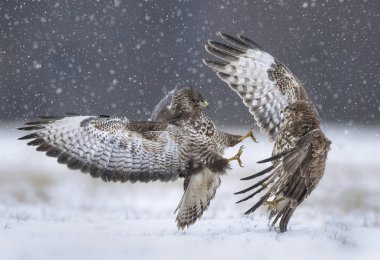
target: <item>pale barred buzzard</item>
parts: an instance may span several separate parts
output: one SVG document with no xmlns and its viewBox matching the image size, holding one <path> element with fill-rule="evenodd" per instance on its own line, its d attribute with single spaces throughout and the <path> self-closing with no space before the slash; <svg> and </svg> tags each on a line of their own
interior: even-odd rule
<svg viewBox="0 0 380 260">
<path fill-rule="evenodd" d="M 219 34 L 229 45 L 209 40 L 206 50 L 212 55 L 224 61 L 222 62 L 204 60 L 206 65 L 217 71 L 217 75 L 231 87 L 242 99 L 262 131 L 267 133 L 270 140 L 275 142 L 271 157 L 258 163 L 272 162 L 271 166 L 258 173 L 242 179 L 247 180 L 265 176 L 250 187 L 237 193 L 241 194 L 250 191 L 254 193 L 238 202 L 247 200 L 262 192 L 263 194 L 258 201 L 245 214 L 253 213 L 260 205 L 267 205 L 270 212 L 269 217 L 273 227 L 279 219 L 279 232 L 286 232 L 290 218 L 295 210 L 314 189 L 322 177 L 324 172 L 327 156 L 331 143 L 325 136 L 320 127 L 320 120 L 317 110 L 307 96 L 303 86 L 299 79 L 283 64 L 266 52 L 253 41 L 243 36 L 234 37 L 224 33 Z"/>
<path fill-rule="evenodd" d="M 23 130 L 30 130 L 34 132 L 19 139 L 33 139 L 27 145 L 38 146 L 36 150 L 46 152 L 47 156 L 58 158 L 58 162 L 66 165 L 71 169 L 78 170 L 105 181 L 126 182 L 175 181 L 179 176 L 184 178 L 184 194 L 177 208 L 178 212 L 176 219 L 178 228 L 182 229 L 194 223 L 204 212 L 215 195 L 216 190 L 220 184 L 220 176 L 228 171 L 231 160 L 238 160 L 239 165 L 242 146 L 234 157 L 227 159 L 222 157 L 225 148 L 234 146 L 253 133 L 242 136 L 228 134 L 217 130 L 214 124 L 204 112 L 202 107 L 207 103 L 198 92 L 192 88 L 186 87 L 170 93 L 157 105 L 151 117 L 152 121 L 143 122 L 131 121 L 125 118 L 102 116 L 85 116 L 43 117 L 38 121 L 26 123 L 27 126 L 18 129 Z"/>
</svg>

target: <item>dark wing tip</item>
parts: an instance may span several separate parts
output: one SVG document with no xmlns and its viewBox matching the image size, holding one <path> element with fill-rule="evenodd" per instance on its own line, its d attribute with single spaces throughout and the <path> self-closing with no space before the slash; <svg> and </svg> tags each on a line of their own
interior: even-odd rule
<svg viewBox="0 0 380 260">
<path fill-rule="evenodd" d="M 209 45 L 205 45 L 205 48 L 208 53 L 213 55 L 214 48 L 213 47 Z"/>
<path fill-rule="evenodd" d="M 262 191 L 262 190 L 267 188 L 267 185 L 264 183 L 272 176 L 270 175 L 268 176 L 263 179 L 259 181 L 253 185 L 241 191 L 237 192 L 237 194 L 241 194 L 254 189 L 260 186 L 263 186 L 257 191 Z"/>
<path fill-rule="evenodd" d="M 41 121 L 36 121 L 26 122 L 25 125 L 37 125 L 44 124 L 48 124 L 52 121 L 47 120 L 43 120 Z"/>
<path fill-rule="evenodd" d="M 267 173 L 273 169 L 274 167 L 274 165 L 269 166 L 271 167 L 266 168 L 263 170 L 255 174 L 239 179 L 241 180 L 250 180 L 263 175 Z"/>
<path fill-rule="evenodd" d="M 241 55 L 246 53 L 247 48 L 235 47 L 218 42 L 210 40 L 208 43 L 209 45 L 210 46 L 219 50 L 223 51 L 232 55 L 240 56 Z"/>
<path fill-rule="evenodd" d="M 263 196 L 256 204 L 244 213 L 246 215 L 247 215 L 253 212 L 263 204 L 263 202 L 267 200 L 268 196 Z"/>
<path fill-rule="evenodd" d="M 212 46 L 215 42 L 215 41 L 210 39 L 208 40 L 207 41 L 208 44 L 205 46 L 210 45 Z"/>
<path fill-rule="evenodd" d="M 16 129 L 21 130 L 27 130 L 25 131 L 36 130 L 43 129 L 44 127 L 45 126 L 36 125 L 32 125 L 34 126 L 20 127 Z"/>
<path fill-rule="evenodd" d="M 36 151 L 40 151 L 43 152 L 47 151 L 52 148 L 52 146 L 44 142 L 40 144 L 36 149 Z M 37 138 L 36 140 L 38 140 Z"/>
<path fill-rule="evenodd" d="M 249 199 L 253 197 L 261 192 L 267 188 L 265 187 L 261 187 L 261 188 L 257 190 L 248 196 L 236 202 L 236 204 L 240 203 Z M 248 190 L 247 188 L 246 190 Z M 245 193 L 245 190 L 244 191 Z"/>
<path fill-rule="evenodd" d="M 35 133 L 30 134 L 19 138 L 18 139 L 18 140 L 22 140 L 33 139 L 40 137 Z"/>
<path fill-rule="evenodd" d="M 238 35 L 238 38 L 244 42 L 245 43 L 249 45 L 250 45 L 251 48 L 258 49 L 262 50 L 263 48 L 261 46 L 251 39 L 242 35 Z"/>
<path fill-rule="evenodd" d="M 230 62 L 238 61 L 240 59 L 235 55 L 237 54 L 233 54 L 225 50 L 219 49 L 215 47 L 210 45 L 206 45 L 205 48 L 207 52 L 217 58 Z"/>
<path fill-rule="evenodd" d="M 241 180 L 245 180 L 243 181 L 248 180 L 249 180 L 255 177 L 251 177 L 254 175 L 251 175 L 246 177 L 239 179 Z"/>
<path fill-rule="evenodd" d="M 80 116 L 80 114 L 73 112 L 66 112 L 65 115 L 67 117 L 71 117 Z"/>
<path fill-rule="evenodd" d="M 51 147 L 46 153 L 47 156 L 50 157 L 57 157 L 62 153 L 61 149 L 60 149 L 56 147 Z"/>
<path fill-rule="evenodd" d="M 39 116 L 38 118 L 45 120 L 57 120 L 62 119 L 65 117 L 63 116 Z"/>
<path fill-rule="evenodd" d="M 203 59 L 202 61 L 206 66 L 210 66 L 208 65 L 210 64 L 214 61 Z"/>
<path fill-rule="evenodd" d="M 227 80 L 230 76 L 231 75 L 221 72 L 217 72 L 218 77 L 219 77 L 223 80 Z"/>
<path fill-rule="evenodd" d="M 35 139 L 27 143 L 27 145 L 32 146 L 37 146 L 41 145 L 45 143 L 43 139 L 40 138 L 36 138 L 38 139 Z"/>
<path fill-rule="evenodd" d="M 245 212 L 244 211 L 244 215 L 248 215 L 252 213 L 254 211 L 249 210 Z"/>
<path fill-rule="evenodd" d="M 227 39 L 232 37 L 234 37 L 224 32 L 220 31 L 218 33 L 220 37 L 224 38 L 222 39 Z"/>
<path fill-rule="evenodd" d="M 251 48 L 251 46 L 239 38 L 228 34 L 223 32 L 220 32 L 220 36 L 226 41 L 229 43 L 233 44 L 237 46 L 239 46 L 245 49 L 250 48 Z"/>
<path fill-rule="evenodd" d="M 268 162 L 276 160 L 280 158 L 292 150 L 293 149 L 289 149 L 289 150 L 284 151 L 280 153 L 268 158 L 257 162 L 258 164 L 259 162 L 259 164 Z"/>
<path fill-rule="evenodd" d="M 203 62 L 205 65 L 213 69 L 218 70 L 223 70 L 227 64 L 227 63 L 217 61 L 207 60 L 204 59 Z"/>
<path fill-rule="evenodd" d="M 208 46 L 218 49 L 220 49 L 220 47 L 222 44 L 213 40 L 208 40 Z"/>
</svg>

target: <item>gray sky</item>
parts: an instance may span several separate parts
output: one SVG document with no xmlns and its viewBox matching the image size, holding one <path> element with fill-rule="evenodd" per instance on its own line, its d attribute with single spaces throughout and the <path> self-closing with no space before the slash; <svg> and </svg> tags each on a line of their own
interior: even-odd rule
<svg viewBox="0 0 380 260">
<path fill-rule="evenodd" d="M 0 119 L 25 119 L 42 115 L 75 112 L 82 114 L 109 114 L 123 116 L 133 119 L 146 119 L 156 104 L 166 91 L 186 82 L 198 87 L 211 104 L 209 114 L 218 124 L 250 123 L 252 118 L 238 98 L 213 72 L 202 64 L 202 58 L 209 58 L 204 48 L 207 39 L 218 39 L 217 32 L 224 31 L 233 34 L 243 33 L 258 42 L 269 52 L 287 65 L 303 82 L 309 96 L 316 104 L 324 120 L 342 123 L 354 123 L 362 125 L 380 123 L 380 50 L 380 1 L 309 1 L 212 1 L 120 1 L 6 1 L 0 2 L 0 30 L 1 34 L 0 53 Z"/>
</svg>

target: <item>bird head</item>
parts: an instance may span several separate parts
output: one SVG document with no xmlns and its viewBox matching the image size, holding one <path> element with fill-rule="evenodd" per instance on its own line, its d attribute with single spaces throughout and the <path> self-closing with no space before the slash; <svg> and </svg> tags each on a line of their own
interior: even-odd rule
<svg viewBox="0 0 380 260">
<path fill-rule="evenodd" d="M 191 112 L 195 111 L 200 110 L 208 106 L 208 101 L 205 99 L 203 97 L 197 90 L 191 87 L 185 87 L 176 91 L 172 100 L 172 101 L 171 105 L 173 109 L 179 109 L 183 112 Z"/>
</svg>

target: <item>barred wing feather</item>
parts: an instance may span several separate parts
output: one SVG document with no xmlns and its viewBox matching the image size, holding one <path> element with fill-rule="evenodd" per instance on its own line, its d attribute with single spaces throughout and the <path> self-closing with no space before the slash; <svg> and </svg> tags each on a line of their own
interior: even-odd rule
<svg viewBox="0 0 380 260">
<path fill-rule="evenodd" d="M 81 116 L 73 116 L 69 117 L 57 118 L 51 117 L 43 118 L 39 121 L 27 123 L 27 126 L 18 129 L 34 131 L 33 133 L 19 139 L 34 139 L 27 144 L 37 146 L 37 151 L 44 151 L 49 156 L 58 158 L 58 162 L 65 164 L 72 169 L 79 169 L 85 173 L 89 173 L 94 177 L 100 177 L 105 181 L 135 182 L 137 181 L 146 182 L 158 180 L 163 181 L 172 181 L 178 178 L 179 174 L 183 169 L 179 155 L 180 148 L 177 142 L 181 132 L 179 128 L 173 125 L 155 122 L 130 122 L 126 118 Z"/>
<path fill-rule="evenodd" d="M 192 175 L 185 180 L 185 190 L 182 198 L 176 210 L 176 212 L 178 211 L 176 219 L 177 225 L 179 229 L 183 229 L 189 226 L 194 223 L 202 216 L 204 211 L 208 208 L 211 200 L 215 197 L 216 191 L 219 186 L 221 181 L 219 175 L 215 174 L 206 168 L 202 172 Z"/>
<path fill-rule="evenodd" d="M 284 65 L 278 61 L 271 55 L 263 50 L 255 43 L 251 40 L 243 36 L 235 37 L 224 33 L 220 33 L 221 36 L 229 45 L 209 40 L 206 50 L 215 57 L 223 60 L 223 62 L 217 61 L 203 60 L 206 65 L 217 71 L 217 75 L 231 87 L 240 97 L 256 120 L 262 131 L 267 132 L 270 140 L 273 141 L 275 137 L 282 125 L 284 117 L 283 110 L 290 104 L 298 100 L 307 100 L 308 98 L 302 85 L 298 78 Z"/>
</svg>

